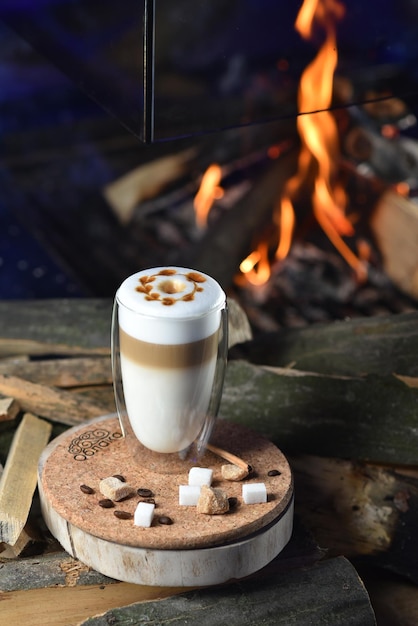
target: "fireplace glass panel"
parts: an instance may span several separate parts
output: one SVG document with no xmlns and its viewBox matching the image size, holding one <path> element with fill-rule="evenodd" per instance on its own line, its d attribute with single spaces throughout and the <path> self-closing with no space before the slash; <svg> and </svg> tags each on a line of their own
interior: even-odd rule
<svg viewBox="0 0 418 626">
<path fill-rule="evenodd" d="M 75 83 L 143 141 L 158 141 L 295 116 L 297 112 L 296 94 L 301 73 L 315 55 L 323 39 L 323 31 L 317 28 L 311 41 L 304 41 L 293 26 L 302 2 L 280 0 L 122 0 L 117 4 L 112 0 L 2 0 L 0 17 L 71 78 Z M 344 105 L 393 94 L 402 97 L 417 93 L 418 43 L 416 36 L 418 17 L 416 0 L 392 0 L 383 3 L 379 0 L 346 0 L 344 17 L 337 24 L 339 59 L 337 73 L 349 78 L 355 86 Z"/>
</svg>

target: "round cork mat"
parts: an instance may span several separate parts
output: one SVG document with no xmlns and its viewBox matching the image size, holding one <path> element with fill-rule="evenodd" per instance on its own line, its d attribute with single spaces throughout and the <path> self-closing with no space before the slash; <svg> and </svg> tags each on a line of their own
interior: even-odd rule
<svg viewBox="0 0 418 626">
<path fill-rule="evenodd" d="M 130 459 L 117 417 L 113 415 L 99 418 L 68 430 L 49 444 L 40 458 L 38 482 L 43 513 L 50 530 L 68 552 L 103 573 L 118 579 L 144 584 L 173 585 L 213 584 L 251 573 L 266 564 L 277 555 L 290 538 L 293 516 L 293 486 L 291 470 L 285 457 L 277 447 L 261 436 L 238 425 L 219 419 L 210 443 L 245 460 L 252 468 L 250 475 L 240 482 L 224 481 L 221 475 L 221 466 L 228 462 L 208 450 L 197 465 L 213 469 L 212 487 L 221 487 L 229 496 L 236 498 L 237 505 L 224 515 L 198 514 L 195 506 L 179 506 L 179 486 L 188 484 L 188 474 L 191 464 L 185 462 L 184 471 L 176 474 L 161 474 L 137 465 Z M 120 474 L 135 490 L 135 495 L 107 509 L 98 504 L 105 497 L 100 493 L 99 484 L 102 478 Z M 140 488 L 151 490 L 156 512 L 150 528 L 134 526 L 133 515 L 139 501 L 144 499 L 136 493 Z M 266 503 L 246 505 L 242 498 L 243 483 L 265 483 L 268 497 Z M 214 571 L 208 577 L 207 571 L 197 574 L 203 555 Z M 172 524 L 168 525 L 158 522 L 161 516 L 171 517 Z M 126 520 L 115 516 L 117 510 L 129 515 Z M 247 550 L 252 562 L 242 567 Z M 79 488 L 86 484 L 93 493 L 86 493 Z M 171 569 L 169 563 L 171 557 L 176 558 Z"/>
</svg>

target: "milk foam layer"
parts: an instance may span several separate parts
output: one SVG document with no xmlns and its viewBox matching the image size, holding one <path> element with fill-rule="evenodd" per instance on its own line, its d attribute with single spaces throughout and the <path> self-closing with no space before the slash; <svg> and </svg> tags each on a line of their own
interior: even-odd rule
<svg viewBox="0 0 418 626">
<path fill-rule="evenodd" d="M 181 267 L 160 267 L 141 271 L 127 278 L 120 287 L 116 295 L 119 305 L 119 326 L 134 338 L 152 343 L 167 344 L 180 344 L 200 340 L 214 333 L 219 327 L 221 311 L 225 303 L 225 294 L 217 282 L 208 275 Z"/>
</svg>

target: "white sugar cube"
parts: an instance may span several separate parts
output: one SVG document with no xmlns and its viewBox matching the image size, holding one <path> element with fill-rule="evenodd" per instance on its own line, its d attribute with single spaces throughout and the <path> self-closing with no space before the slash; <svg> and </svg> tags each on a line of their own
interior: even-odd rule
<svg viewBox="0 0 418 626">
<path fill-rule="evenodd" d="M 137 526 L 146 527 L 150 527 L 153 519 L 155 506 L 153 503 L 145 502 L 139 502 L 136 508 L 134 515 L 134 524 Z"/>
<path fill-rule="evenodd" d="M 179 485 L 179 504 L 185 506 L 196 506 L 199 499 L 200 493 L 200 485 Z"/>
<path fill-rule="evenodd" d="M 212 481 L 213 471 L 212 469 L 199 467 L 193 467 L 189 470 L 188 481 L 188 485 L 200 486 L 205 485 L 210 486 Z"/>
<path fill-rule="evenodd" d="M 264 483 L 247 483 L 242 486 L 242 496 L 245 503 L 248 504 L 264 503 L 267 502 L 267 492 L 266 487 Z"/>
</svg>

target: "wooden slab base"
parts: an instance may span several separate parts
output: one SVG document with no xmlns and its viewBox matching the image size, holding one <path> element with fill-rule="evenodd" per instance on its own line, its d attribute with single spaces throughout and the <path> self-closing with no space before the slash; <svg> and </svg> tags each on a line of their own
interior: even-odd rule
<svg viewBox="0 0 418 626">
<path fill-rule="evenodd" d="M 199 465 L 213 469 L 213 486 L 222 488 L 228 496 L 237 498 L 237 505 L 224 515 L 200 515 L 194 506 L 180 506 L 178 502 L 179 485 L 187 483 L 191 464 L 185 462 L 183 471 L 173 474 L 162 474 L 134 464 L 130 457 L 116 415 L 102 417 L 68 430 L 49 444 L 40 458 L 38 484 L 44 518 L 51 532 L 71 555 L 100 572 L 113 578 L 133 583 L 164 586 L 206 586 L 244 577 L 260 569 L 278 555 L 290 538 L 293 521 L 293 480 L 287 460 L 278 448 L 261 436 L 238 425 L 219 419 L 211 443 L 236 455 L 252 466 L 253 471 L 243 482 L 224 481 L 220 468 L 226 461 L 209 451 L 199 460 Z M 99 502 L 103 497 L 99 490 L 100 479 L 121 474 L 132 487 L 151 489 L 155 503 L 155 516 L 150 528 L 134 526 L 133 514 L 141 497 L 136 495 L 108 509 L 100 507 Z M 242 485 L 246 482 L 264 482 L 269 497 L 266 503 L 247 505 L 242 500 Z M 118 510 L 131 515 L 126 519 L 120 519 L 113 514 Z M 170 517 L 173 523 L 169 525 L 159 523 L 160 516 Z M 94 493 L 84 493 L 80 488 L 81 484 L 89 486 Z"/>
</svg>

